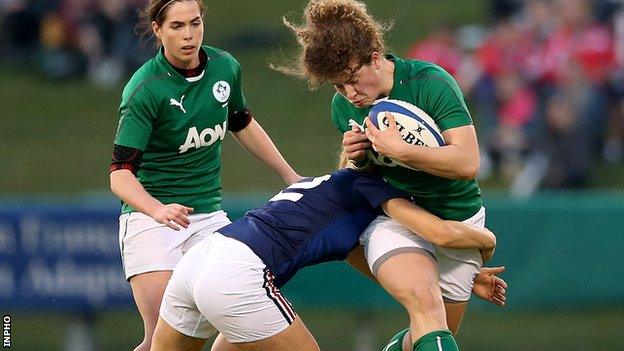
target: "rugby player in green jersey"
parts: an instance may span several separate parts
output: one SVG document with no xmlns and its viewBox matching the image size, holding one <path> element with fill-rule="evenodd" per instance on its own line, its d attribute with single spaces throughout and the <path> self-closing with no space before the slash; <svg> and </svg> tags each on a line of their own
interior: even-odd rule
<svg viewBox="0 0 624 351">
<path fill-rule="evenodd" d="M 135 350 L 149 350 L 164 289 L 176 264 L 187 250 L 210 233 L 230 222 L 221 208 L 221 144 L 227 131 L 231 132 L 243 147 L 276 172 L 290 185 L 301 178 L 286 162 L 263 129 L 253 118 L 247 107 L 241 85 L 241 69 L 239 63 L 227 52 L 202 44 L 204 29 L 203 18 L 204 8 L 201 0 L 150 0 L 142 14 L 147 33 L 154 33 L 160 46 L 157 55 L 142 66 L 132 77 L 123 91 L 119 112 L 119 124 L 115 138 L 110 177 L 111 190 L 123 201 L 119 240 L 125 277 L 129 280 L 136 303 L 144 323 L 144 340 Z"/>
<path fill-rule="evenodd" d="M 311 0 L 304 11 L 304 24 L 300 26 L 284 21 L 295 34 L 302 50 L 296 67 L 279 67 L 283 72 L 305 77 L 313 88 L 327 81 L 333 84 L 337 91 L 332 102 L 333 123 L 343 134 L 343 152 L 358 167 L 374 165 L 390 184 L 411 194 L 418 205 L 440 217 L 482 227 L 485 221 L 485 211 L 482 206 L 480 190 L 475 179 L 479 164 L 479 154 L 475 129 L 459 88 L 453 78 L 441 68 L 428 62 L 408 60 L 386 53 L 382 34 L 386 28 L 369 15 L 364 4 L 354 0 Z M 435 247 L 415 236 L 395 221 L 381 216 L 360 236 L 368 266 L 379 283 L 406 308 L 410 317 L 409 329 L 398 334 L 384 350 L 414 350 L 458 350 L 453 335 L 458 329 L 471 293 L 474 280 L 489 279 L 495 286 L 493 294 L 482 296 L 501 306 L 505 282 L 492 275 L 493 270 L 480 271 L 482 263 L 478 250 L 457 250 Z M 434 148 L 409 145 L 401 139 L 399 132 L 391 117 L 391 128 L 381 131 L 365 120 L 372 104 L 382 98 L 401 100 L 414 104 L 431 116 L 442 131 L 446 146 Z M 388 156 L 421 171 L 415 171 L 388 162 Z M 351 120 L 368 127 L 366 134 L 350 124 Z M 503 268 L 497 268 L 494 273 L 501 272 Z"/>
</svg>

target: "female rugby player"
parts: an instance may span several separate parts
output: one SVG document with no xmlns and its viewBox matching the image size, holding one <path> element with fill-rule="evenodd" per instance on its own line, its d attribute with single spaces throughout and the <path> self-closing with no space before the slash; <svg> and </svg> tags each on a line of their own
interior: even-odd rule
<svg viewBox="0 0 624 351">
<path fill-rule="evenodd" d="M 280 154 L 271 140 L 249 111 L 242 89 L 240 65 L 228 52 L 202 44 L 204 31 L 203 15 L 204 7 L 201 0 L 150 0 L 143 13 L 143 23 L 156 37 L 159 44 L 158 53 L 134 74 L 124 89 L 119 110 L 119 124 L 115 139 L 110 174 L 111 190 L 123 201 L 119 238 L 123 266 L 144 324 L 144 339 L 135 351 L 149 350 L 163 292 L 174 268 L 184 253 L 207 234 L 229 223 L 227 216 L 221 209 L 221 143 L 229 130 L 242 146 L 277 173 L 289 184 L 300 179 Z"/>
<path fill-rule="evenodd" d="M 303 24 L 299 26 L 285 20 L 286 25 L 294 32 L 301 47 L 299 59 L 293 67 L 280 67 L 282 71 L 307 78 L 312 88 L 329 81 L 337 91 L 332 100 L 333 123 L 343 134 L 343 149 L 355 165 L 362 167 L 373 164 L 390 184 L 410 194 L 418 205 L 443 219 L 455 220 L 480 227 L 485 224 L 485 210 L 482 205 L 481 192 L 475 178 L 479 165 L 478 144 L 471 117 L 455 80 L 441 68 L 428 62 L 408 60 L 386 52 L 382 33 L 388 28 L 371 17 L 363 3 L 355 0 L 310 0 L 304 12 Z M 435 261 L 427 242 L 393 219 L 381 216 L 371 224 L 361 237 L 369 267 L 381 285 L 406 308 L 410 317 L 409 333 L 404 339 L 407 350 L 458 350 L 453 335 L 458 329 L 471 293 L 474 278 L 482 266 L 480 251 L 435 247 Z M 384 98 L 402 100 L 417 106 L 433 118 L 442 131 L 446 145 L 432 148 L 410 145 L 403 141 L 396 125 L 384 131 L 378 130 L 368 121 L 366 134 L 349 125 L 351 119 L 362 126 L 373 102 Z M 388 160 L 387 156 L 422 171 L 410 170 Z"/>
</svg>

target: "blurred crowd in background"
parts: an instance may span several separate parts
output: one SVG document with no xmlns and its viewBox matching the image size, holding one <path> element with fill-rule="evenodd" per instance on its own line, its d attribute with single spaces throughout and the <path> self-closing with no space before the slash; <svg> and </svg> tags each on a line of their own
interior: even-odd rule
<svg viewBox="0 0 624 351">
<path fill-rule="evenodd" d="M 103 1 L 87 0 L 0 0 L 0 21 L 1 25 L 0 58 L 5 62 L 17 64 L 27 64 L 49 76 L 56 78 L 63 78 L 87 75 L 91 81 L 101 86 L 113 86 L 125 79 L 127 74 L 142 64 L 153 52 L 149 45 L 141 45 L 135 32 L 137 20 L 137 11 L 145 5 L 146 0 L 107 0 Z"/>
<path fill-rule="evenodd" d="M 485 24 L 456 26 L 452 23 L 441 24 L 422 39 L 416 41 L 405 55 L 412 58 L 435 62 L 447 70 L 457 79 L 469 104 L 478 129 L 482 152 L 481 178 L 499 177 L 507 181 L 516 195 L 529 194 L 539 188 L 581 188 L 589 185 L 592 165 L 597 161 L 618 164 L 624 163 L 624 0 L 488 0 L 489 16 Z M 116 86 L 153 53 L 150 45 L 141 45 L 135 33 L 137 10 L 145 0 L 50 0 L 46 1 L 0 0 L 0 57 L 3 61 L 32 66 L 54 78 L 85 76 L 99 86 Z"/>
<path fill-rule="evenodd" d="M 457 28 L 450 24 L 440 26 L 424 39 L 415 43 L 408 53 L 409 57 L 436 62 L 455 76 L 470 104 L 478 130 L 483 155 L 480 176 L 485 177 L 495 174 L 512 182 L 512 191 L 517 195 L 529 194 L 539 187 L 552 188 L 576 188 L 588 186 L 591 166 L 598 160 L 619 164 L 623 161 L 624 115 L 624 1 L 590 0 L 530 0 L 520 1 L 498 0 L 490 2 L 490 24 L 486 26 L 465 26 Z"/>
</svg>

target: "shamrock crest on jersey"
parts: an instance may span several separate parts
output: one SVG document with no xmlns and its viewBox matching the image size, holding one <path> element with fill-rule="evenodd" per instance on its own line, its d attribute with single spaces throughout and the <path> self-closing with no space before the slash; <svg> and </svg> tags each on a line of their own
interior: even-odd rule
<svg viewBox="0 0 624 351">
<path fill-rule="evenodd" d="M 216 82 L 213 87 L 213 94 L 216 100 L 221 103 L 225 103 L 229 99 L 231 90 L 229 83 L 225 81 L 221 80 L 221 81 Z"/>
<path fill-rule="evenodd" d="M 179 102 L 173 98 L 170 98 L 170 105 L 179 107 L 184 114 L 188 113 L 187 112 L 183 105 L 184 97 L 185 99 L 186 95 L 182 95 Z"/>
</svg>

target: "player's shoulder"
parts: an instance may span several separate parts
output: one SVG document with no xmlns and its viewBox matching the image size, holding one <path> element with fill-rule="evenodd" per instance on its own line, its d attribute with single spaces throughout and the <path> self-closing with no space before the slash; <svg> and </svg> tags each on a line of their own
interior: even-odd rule
<svg viewBox="0 0 624 351">
<path fill-rule="evenodd" d="M 406 60 L 409 66 L 408 75 L 409 82 L 423 82 L 436 84 L 437 83 L 442 83 L 447 84 L 456 80 L 443 68 L 432 62 L 424 61 L 413 59 Z"/>
<path fill-rule="evenodd" d="M 146 87 L 153 83 L 170 77 L 170 73 L 168 72 L 159 65 L 156 56 L 143 64 L 131 77 L 123 89 L 122 98 L 123 100 L 128 101 L 137 96 L 140 96 L 146 92 Z"/>
<path fill-rule="evenodd" d="M 387 57 L 395 63 L 395 70 L 397 71 L 399 78 L 403 81 L 410 81 L 421 80 L 439 77 L 437 78 L 449 79 L 453 80 L 452 76 L 440 66 L 432 62 L 409 58 L 402 58 L 393 54 L 388 54 Z"/>
<path fill-rule="evenodd" d="M 222 49 L 207 45 L 202 45 L 202 49 L 207 53 L 208 59 L 210 63 L 223 63 L 232 67 L 236 68 L 240 67 L 240 64 L 236 58 L 229 52 Z"/>
<path fill-rule="evenodd" d="M 440 95 L 449 94 L 460 97 L 462 96 L 460 89 L 456 81 L 451 74 L 435 63 L 413 59 L 405 60 L 407 67 L 404 79 L 410 88 L 415 91 L 423 91 L 429 94 Z"/>
</svg>

